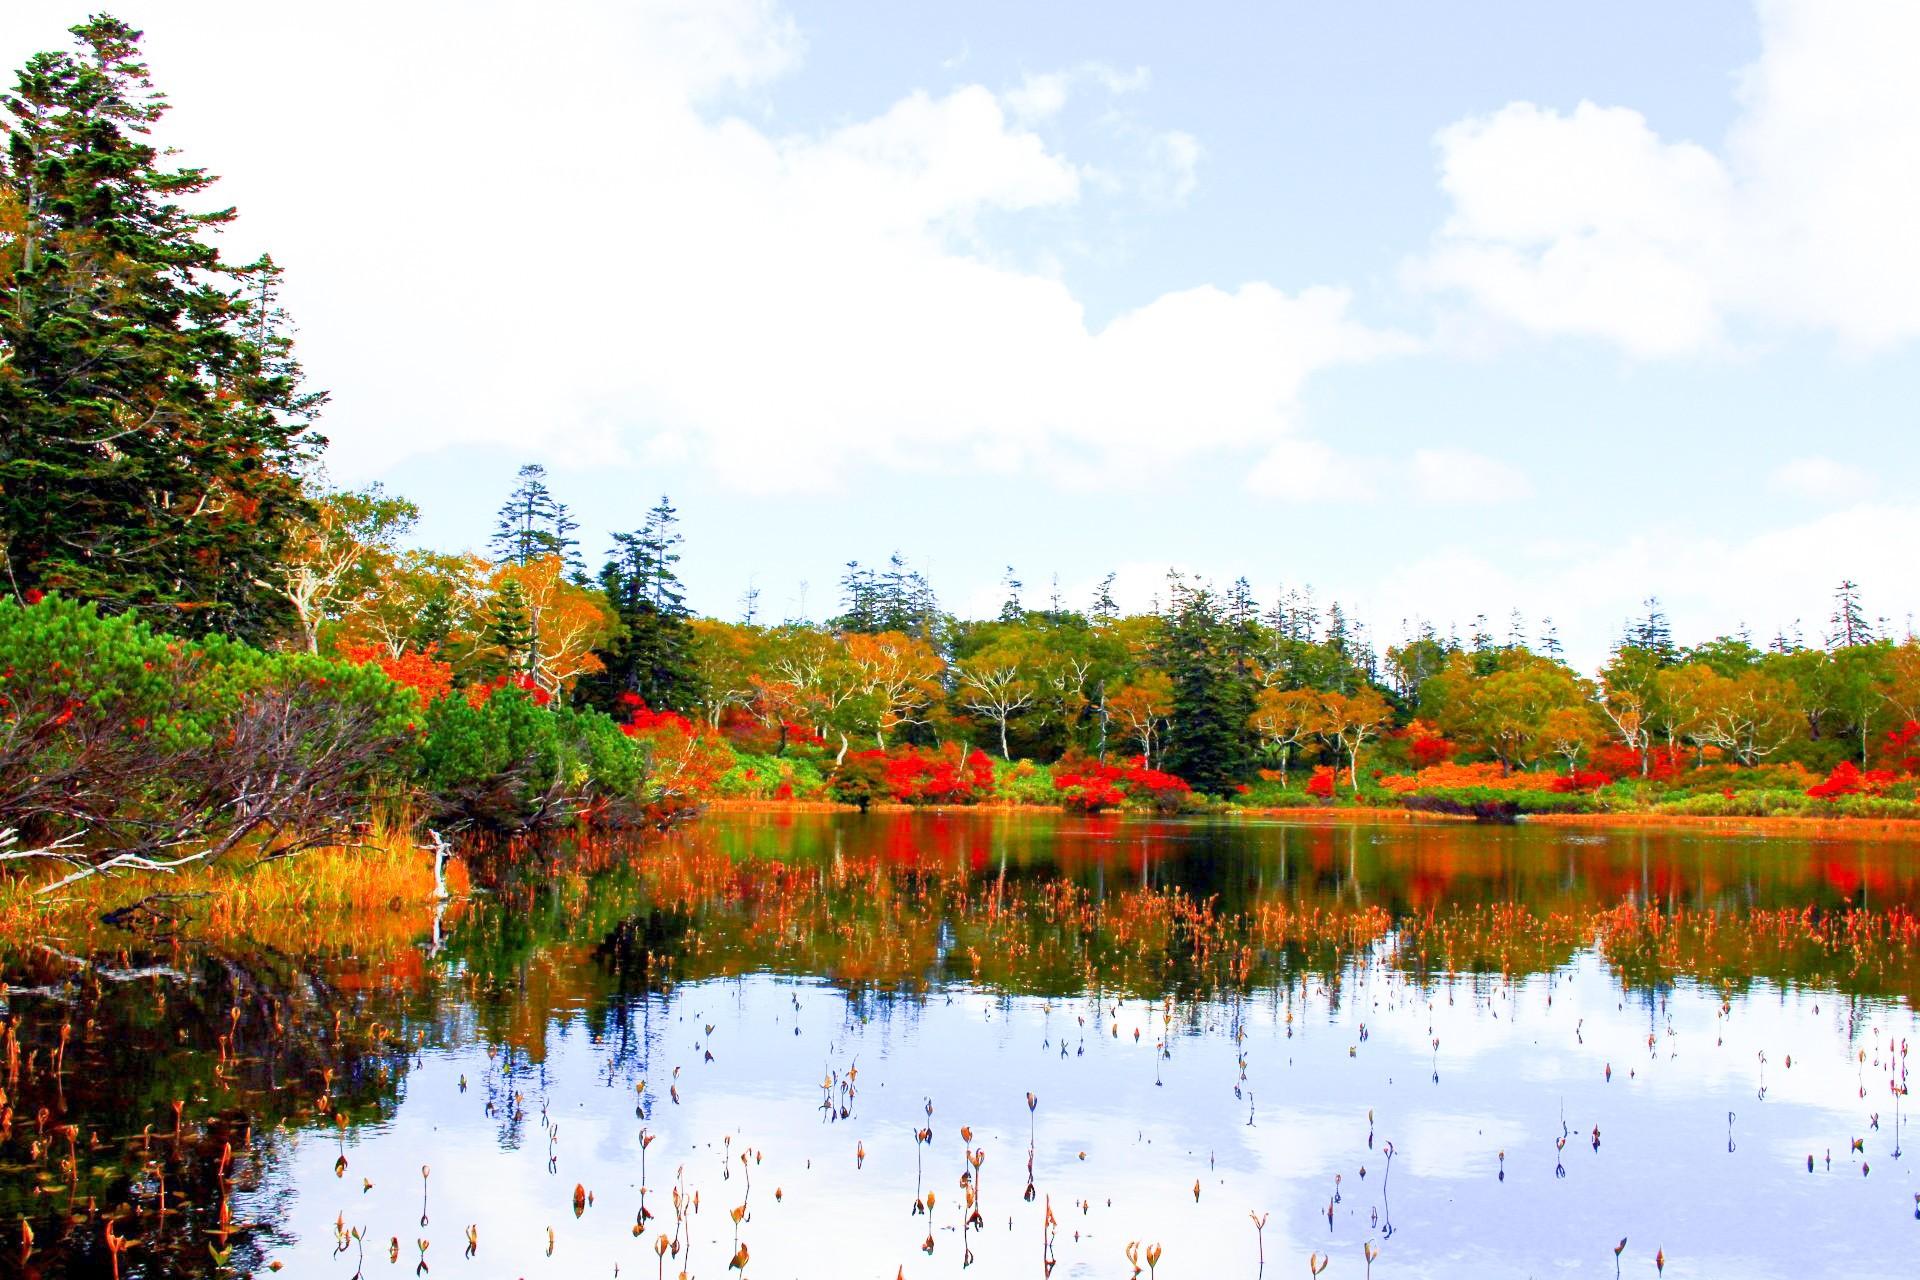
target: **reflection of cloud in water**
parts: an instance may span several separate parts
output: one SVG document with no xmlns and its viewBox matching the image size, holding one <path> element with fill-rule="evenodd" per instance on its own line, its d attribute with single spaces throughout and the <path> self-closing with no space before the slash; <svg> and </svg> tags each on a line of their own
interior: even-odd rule
<svg viewBox="0 0 1920 1280">
<path fill-rule="evenodd" d="M 353 1143 L 347 1183 L 331 1177 L 331 1144 L 303 1143 L 292 1174 L 303 1192 L 294 1216 L 303 1251 L 326 1239 L 341 1204 L 380 1241 L 417 1238 L 418 1163 L 434 1165 L 431 1238 L 456 1244 L 466 1221 L 481 1224 L 481 1261 L 504 1274 L 563 1264 L 569 1273 L 646 1272 L 652 1238 L 673 1223 L 669 1188 L 679 1167 L 700 1195 L 694 1273 L 720 1274 L 733 1244 L 727 1212 L 747 1191 L 738 1156 L 757 1151 L 745 1239 L 762 1274 L 948 1274 L 958 1266 L 962 1124 L 988 1154 L 983 1170 L 985 1230 L 967 1236 L 983 1276 L 1037 1269 L 1042 1201 L 1023 1202 L 1029 1089 L 1038 1094 L 1035 1184 L 1059 1217 L 1062 1273 L 1112 1274 L 1129 1239 L 1166 1243 L 1168 1275 L 1240 1273 L 1252 1265 L 1251 1209 L 1271 1213 L 1265 1246 L 1277 1273 L 1315 1248 L 1357 1265 L 1361 1243 L 1373 1239 L 1405 1270 L 1439 1276 L 1603 1269 L 1621 1233 L 1713 1274 L 1793 1274 L 1825 1257 L 1860 1275 L 1894 1274 L 1899 1216 L 1878 1208 L 1880 1183 L 1803 1172 L 1810 1134 L 1839 1149 L 1864 1121 L 1830 1042 L 1832 1028 L 1799 1000 L 1737 999 L 1726 1046 L 1714 1047 L 1718 993 L 1688 988 L 1668 994 L 1680 1056 L 1646 1058 L 1647 1006 L 1627 999 L 1594 967 L 1569 981 L 1520 983 L 1507 1000 L 1435 999 L 1434 1019 L 1444 1043 L 1440 1083 L 1402 1019 L 1427 1024 L 1424 1000 L 1347 1001 L 1329 1026 L 1325 996 L 1293 994 L 1295 1036 L 1286 1036 L 1286 1000 L 1264 996 L 1203 1010 L 1199 1032 L 1177 1038 L 1155 1086 L 1152 1040 L 1134 1044 L 1129 1027 L 1157 1023 L 1158 1007 L 1127 1001 L 1115 1041 L 1109 1002 L 1083 1040 L 1077 1020 L 1090 1002 L 939 994 L 860 1021 L 837 992 L 765 977 L 686 985 L 659 1002 L 657 1055 L 648 1065 L 652 1230 L 635 1240 L 639 1163 L 633 1086 L 607 1078 L 605 1055 L 577 1023 L 547 1034 L 548 1061 L 518 1079 L 531 1118 L 523 1148 L 503 1151 L 456 1077 L 477 1081 L 491 1066 L 477 1046 L 426 1058 L 391 1129 Z M 1828 1040 L 1821 1067 L 1795 1053 L 1794 1079 L 1762 1103 L 1752 1097 L 1748 1042 L 1778 1033 Z M 821 1112 L 821 1078 L 859 1061 L 851 1118 Z M 937 1205 L 931 1220 L 910 1214 L 917 1150 Z M 1872 1149 L 1896 1187 L 1906 1183 L 1888 1136 Z M 931 1146 L 912 1142 L 927 1096 L 935 1102 Z M 539 1117 L 541 1099 L 559 1128 L 554 1171 Z M 578 1221 L 567 1202 L 577 1181 L 596 1196 Z M 1446 1062 L 1447 1037 L 1469 1045 L 1463 1061 Z M 1755 1198 L 1772 1198 L 1791 1212 L 1754 1213 Z M 1726 1111 L 1737 1111 L 1735 1153 L 1727 1152 Z M 556 1230 L 555 1260 L 545 1259 L 546 1226 Z M 1371 1035 L 1350 1058 L 1363 1017 Z M 1239 1100 L 1237 1052 L 1249 1061 Z M 1337 1173 L 1341 1199 L 1326 1220 Z M 354 1178 L 377 1182 L 364 1200 Z M 935 1256 L 919 1251 L 931 1226 Z"/>
</svg>

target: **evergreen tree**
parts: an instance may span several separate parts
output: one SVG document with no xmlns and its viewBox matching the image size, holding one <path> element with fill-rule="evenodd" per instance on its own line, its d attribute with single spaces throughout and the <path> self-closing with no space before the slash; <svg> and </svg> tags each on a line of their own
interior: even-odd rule
<svg viewBox="0 0 1920 1280">
<path fill-rule="evenodd" d="M 1853 581 L 1842 581 L 1835 593 L 1835 610 L 1830 619 L 1830 631 L 1827 638 L 1830 649 L 1842 649 L 1873 643 L 1875 636 L 1874 628 L 1865 616 L 1861 604 L 1859 588 Z"/>
<path fill-rule="evenodd" d="M 554 497 L 545 482 L 545 468 L 538 464 L 525 464 L 519 469 L 516 486 L 501 508 L 490 546 L 497 561 L 524 566 L 546 556 L 559 556 L 567 567 L 577 572 L 584 569 L 572 534 L 579 528 L 565 505 Z"/>
<path fill-rule="evenodd" d="M 1118 576 L 1110 571 L 1101 582 L 1097 588 L 1092 602 L 1090 615 L 1094 621 L 1101 623 L 1110 623 L 1118 617 L 1119 609 L 1112 590 Z"/>
<path fill-rule="evenodd" d="M 612 535 L 614 544 L 598 580 L 621 625 L 616 638 L 597 654 L 605 668 L 577 684 L 579 698 L 602 709 L 617 710 L 622 694 L 636 694 L 655 710 L 687 711 L 699 702 L 702 692 L 693 653 L 693 634 L 676 569 L 682 537 L 676 530 L 677 513 L 664 495 L 639 530 Z"/>
<path fill-rule="evenodd" d="M 147 136 L 167 108 L 139 57 L 140 32 L 102 15 L 71 29 L 80 51 L 35 54 L 0 105 L 0 548 L 0 581 L 14 593 L 48 589 L 96 601 L 107 611 L 139 611 L 166 629 L 270 638 L 290 622 L 291 607 L 269 583 L 295 524 L 313 514 L 298 480 L 324 443 L 309 427 L 326 396 L 304 391 L 277 293 L 280 273 L 269 258 L 238 267 L 223 261 L 211 237 L 236 216 L 232 208 L 194 212 L 216 179 L 201 168 L 171 168 Z"/>
<path fill-rule="evenodd" d="M 1020 597 L 1023 584 L 1016 576 L 1012 566 L 1007 566 L 1001 582 L 1007 593 L 998 616 L 1000 622 L 1019 622 L 1026 616 Z"/>
<path fill-rule="evenodd" d="M 883 574 L 864 567 L 857 561 L 850 561 L 842 578 L 843 613 L 828 623 L 833 629 L 845 633 L 877 634 L 896 630 L 940 647 L 947 627 L 934 590 L 924 575 L 910 567 L 897 550 L 890 558 L 888 568 Z"/>
<path fill-rule="evenodd" d="M 837 631 L 873 634 L 882 629 L 878 624 L 878 588 L 874 572 L 861 566 L 858 561 L 849 561 L 842 579 L 843 613 L 829 624 Z"/>
<path fill-rule="evenodd" d="M 1660 607 L 1657 597 L 1650 597 L 1644 602 L 1647 610 L 1645 617 L 1628 625 L 1621 641 L 1621 647 L 1643 650 L 1654 657 L 1660 666 L 1674 665 L 1679 660 L 1679 652 L 1673 641 L 1668 619 Z"/>
<path fill-rule="evenodd" d="M 1255 707 L 1251 683 L 1239 675 L 1232 652 L 1232 629 L 1217 598 L 1207 587 L 1176 584 L 1164 635 L 1163 662 L 1173 687 L 1173 709 L 1162 757 L 1166 768 L 1202 791 L 1220 795 L 1245 777 L 1252 768 L 1255 752 L 1248 721 Z"/>
<path fill-rule="evenodd" d="M 488 612 L 484 637 L 489 660 L 484 664 L 491 675 L 532 671 L 535 664 L 538 643 L 526 597 L 520 583 L 510 577 L 495 596 Z"/>
</svg>

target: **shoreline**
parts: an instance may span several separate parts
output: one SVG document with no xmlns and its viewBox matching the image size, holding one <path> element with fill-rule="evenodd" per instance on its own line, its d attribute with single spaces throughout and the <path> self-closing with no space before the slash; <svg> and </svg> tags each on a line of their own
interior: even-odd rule
<svg viewBox="0 0 1920 1280">
<path fill-rule="evenodd" d="M 1621 812 L 1520 814 L 1518 825 L 1711 832 L 1730 835 L 1784 835 L 1920 841 L 1920 818 L 1867 818 L 1791 815 L 1765 817 Z M 1230 806 L 1209 817 L 1282 819 L 1330 824 L 1370 823 L 1415 825 L 1477 823 L 1475 816 L 1384 806 L 1296 805 L 1256 807 Z M 702 806 L 702 813 L 858 813 L 857 805 L 823 800 L 777 800 L 733 797 L 710 800 Z M 890 801 L 869 805 L 869 813 L 925 813 L 1066 814 L 1065 806 L 997 802 L 973 805 L 912 805 Z M 1114 810 L 1103 816 L 1158 817 L 1148 812 Z"/>
<path fill-rule="evenodd" d="M 1770 835 L 1837 836 L 1886 840 L 1912 840 L 1920 844 L 1920 818 L 1860 818 L 1833 816 L 1780 815 L 1768 817 L 1646 813 L 1567 813 L 1522 815 L 1519 820 L 1527 824 L 1577 827 L 1666 828 L 1678 830 L 1699 830 L 1731 835 Z"/>
</svg>

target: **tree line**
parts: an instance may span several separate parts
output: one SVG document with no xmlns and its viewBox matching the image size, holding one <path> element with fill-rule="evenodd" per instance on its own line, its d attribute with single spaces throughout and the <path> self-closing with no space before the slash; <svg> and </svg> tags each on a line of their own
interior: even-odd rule
<svg viewBox="0 0 1920 1280">
<path fill-rule="evenodd" d="M 151 142 L 166 105 L 139 57 L 140 33 L 108 16 L 72 28 L 76 48 L 31 57 L 0 107 L 0 563 L 6 592 L 22 607 L 51 595 L 150 623 L 156 631 L 380 667 L 396 680 L 436 692 L 522 686 L 543 706 L 607 715 L 681 713 L 716 737 L 749 733 L 779 756 L 800 747 L 840 764 L 850 751 L 958 743 L 1008 759 L 1137 757 L 1215 795 L 1269 774 L 1286 784 L 1305 763 L 1339 768 L 1358 790 L 1372 762 L 1412 768 L 1474 757 L 1510 771 L 1651 773 L 1679 759 L 1873 766 L 1920 715 L 1920 646 L 1867 619 L 1854 583 L 1842 583 L 1824 642 L 1721 636 L 1682 647 L 1654 601 L 1594 674 L 1573 670 L 1553 635 L 1495 637 L 1482 619 L 1465 639 L 1424 626 L 1384 651 L 1341 607 L 1293 590 L 1263 605 L 1244 578 L 1225 588 L 1173 574 L 1152 610 L 1123 613 L 1107 578 L 1085 604 L 1029 607 L 1010 568 L 1005 605 L 990 619 L 958 618 L 898 554 L 880 568 L 848 563 L 828 621 L 761 622 L 753 592 L 739 621 L 696 616 L 681 584 L 679 515 L 666 496 L 588 558 L 577 521 L 536 463 L 520 468 L 483 556 L 414 546 L 418 507 L 378 485 L 347 492 L 328 485 L 316 423 L 327 396 L 305 385 L 272 258 L 229 263 L 214 242 L 236 211 L 203 208 L 216 179 Z"/>
</svg>

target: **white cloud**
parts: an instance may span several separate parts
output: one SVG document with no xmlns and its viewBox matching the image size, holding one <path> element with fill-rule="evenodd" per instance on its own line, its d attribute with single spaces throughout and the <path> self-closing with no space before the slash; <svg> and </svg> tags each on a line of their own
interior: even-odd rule
<svg viewBox="0 0 1920 1280">
<path fill-rule="evenodd" d="M 1768 485 L 1775 490 L 1814 500 L 1856 499 L 1875 488 L 1874 477 L 1863 468 L 1821 456 L 1810 456 L 1790 460 L 1773 469 L 1767 477 Z"/>
<path fill-rule="evenodd" d="M 1419 499 L 1428 503 L 1466 505 L 1490 505 L 1532 496 L 1532 486 L 1524 472 L 1511 465 L 1493 458 L 1467 451 L 1447 449 L 1419 449 L 1413 456 L 1410 466 L 1413 494 Z"/>
<path fill-rule="evenodd" d="M 383 6 L 360 0 L 307 9 L 124 0 L 125 17 L 150 28 L 149 61 L 177 104 L 168 135 L 228 178 L 217 193 L 243 211 L 233 239 L 269 245 L 290 271 L 289 298 L 313 381 L 335 392 L 327 420 L 336 472 L 348 482 L 432 451 L 491 444 L 561 459 L 659 458 L 668 439 L 739 487 L 764 490 L 828 488 L 853 465 L 1040 468 L 1082 484 L 1155 476 L 1195 455 L 1268 449 L 1293 438 L 1301 384 L 1327 365 L 1376 359 L 1406 345 L 1353 319 L 1344 290 L 1201 286 L 1164 294 L 1093 330 L 1076 298 L 1044 265 L 1008 258 L 997 233 L 1005 218 L 1076 207 L 1087 171 L 1031 127 L 1082 81 L 1110 94 L 1141 89 L 1145 73 L 1084 65 L 1000 95 L 980 85 L 906 94 L 880 113 L 823 133 L 786 134 L 765 123 L 764 89 L 804 52 L 792 20 L 768 0 L 589 3 Z M 1140 153 L 1132 194 L 1158 199 L 1191 188 L 1199 144 L 1179 133 L 1119 135 Z M 70 18 L 51 0 L 29 0 L 33 46 L 53 44 Z"/>
<path fill-rule="evenodd" d="M 1829 331 L 1855 349 L 1884 348 L 1920 335 L 1920 240 L 1910 232 L 1920 214 L 1920 53 L 1920 8 L 1901 0 L 1759 0 L 1763 51 L 1739 84 L 1740 116 L 1720 151 L 1662 138 L 1638 112 L 1583 103 L 1567 114 L 1523 102 L 1453 125 L 1438 135 L 1443 183 L 1454 209 L 1427 256 L 1408 265 L 1407 279 L 1418 288 L 1463 292 L 1486 315 L 1528 332 L 1599 337 L 1643 359 L 1682 356 L 1716 347 L 1734 324 Z"/>
<path fill-rule="evenodd" d="M 1249 471 L 1245 488 L 1257 495 L 1301 503 L 1317 502 L 1350 504 L 1376 501 L 1380 495 L 1379 482 L 1383 468 L 1373 460 L 1340 453 L 1322 442 L 1306 439 L 1288 439 L 1277 444 Z"/>
<path fill-rule="evenodd" d="M 1920 540 L 1920 505 L 1864 504 L 1733 541 L 1683 529 L 1650 529 L 1614 545 L 1562 546 L 1554 556 L 1497 561 L 1469 549 L 1439 549 L 1387 574 L 1370 589 L 1340 595 L 1387 634 L 1381 620 L 1419 617 L 1465 629 L 1475 613 L 1486 613 L 1501 632 L 1514 605 L 1526 608 L 1530 627 L 1551 615 L 1574 664 L 1588 670 L 1604 661 L 1608 647 L 1649 596 L 1658 597 L 1679 639 L 1689 643 L 1749 626 L 1758 645 L 1797 624 L 1807 642 L 1819 642 L 1831 610 L 1834 587 L 1845 577 L 1863 586 L 1869 610 L 1920 597 L 1920 569 L 1908 550 Z M 1891 619 L 1895 632 L 1904 632 L 1906 618 Z"/>
</svg>

